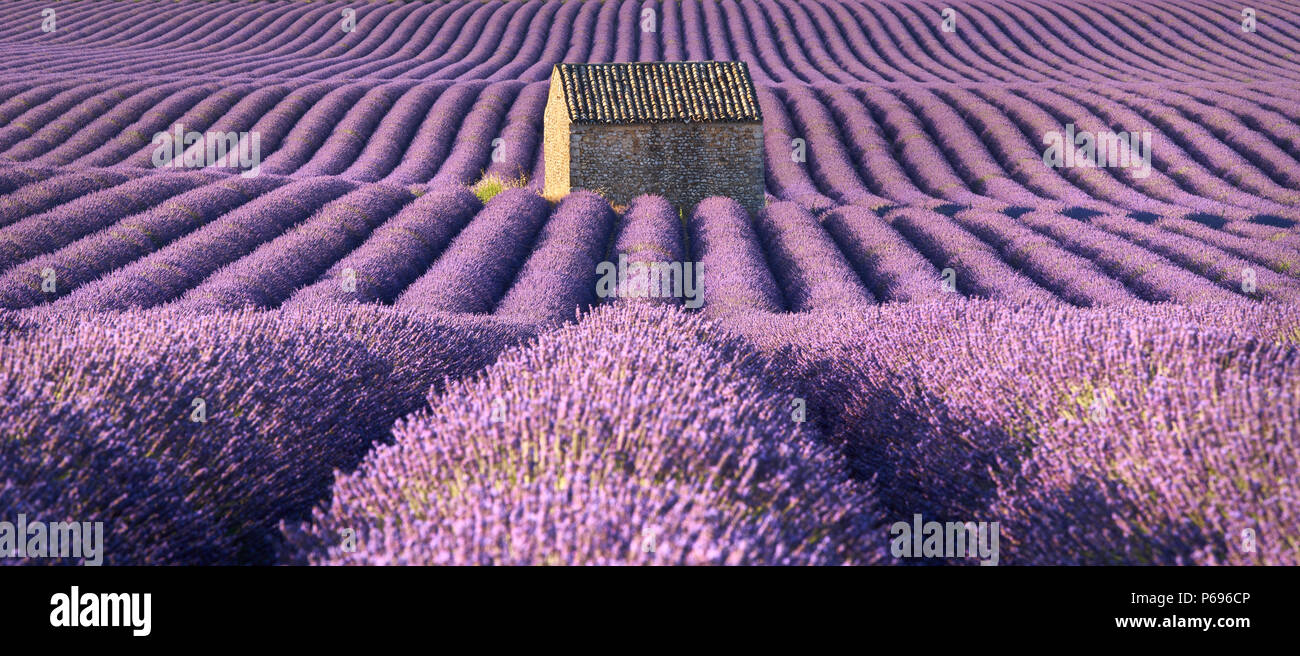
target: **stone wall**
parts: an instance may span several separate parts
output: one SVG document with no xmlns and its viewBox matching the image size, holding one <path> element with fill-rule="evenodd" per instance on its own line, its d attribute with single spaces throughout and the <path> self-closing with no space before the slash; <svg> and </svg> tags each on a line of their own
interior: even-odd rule
<svg viewBox="0 0 1300 656">
<path fill-rule="evenodd" d="M 623 205 L 638 195 L 649 193 L 663 196 L 687 213 L 701 200 L 717 194 L 734 198 L 753 214 L 763 207 L 765 184 L 761 125 L 734 123 L 661 123 L 627 125 L 575 124 L 570 127 L 570 187 L 597 190 L 614 204 Z"/>
<path fill-rule="evenodd" d="M 566 134 L 553 125 L 547 128 L 547 194 L 557 195 L 571 188 L 583 188 L 599 192 L 616 205 L 625 205 L 636 196 L 649 193 L 663 196 L 688 213 L 701 199 L 717 195 L 734 198 L 753 214 L 763 207 L 765 184 L 761 125 L 753 123 L 662 123 L 620 125 L 596 124 L 571 124 Z M 567 163 L 551 155 L 553 142 L 557 147 L 566 136 L 569 143 Z M 568 180 L 551 182 L 553 166 L 559 177 L 568 163 Z"/>
<path fill-rule="evenodd" d="M 568 193 L 570 186 L 570 121 L 560 82 L 553 71 L 549 94 L 544 116 L 543 148 L 545 161 L 544 170 L 544 195 L 550 198 L 558 198 Z"/>
</svg>

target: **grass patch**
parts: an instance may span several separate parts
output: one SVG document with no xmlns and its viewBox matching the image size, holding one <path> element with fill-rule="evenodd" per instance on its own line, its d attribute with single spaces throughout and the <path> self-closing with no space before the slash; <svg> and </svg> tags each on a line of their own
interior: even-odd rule
<svg viewBox="0 0 1300 656">
<path fill-rule="evenodd" d="M 484 205 L 498 194 L 508 189 L 519 188 L 525 186 L 527 181 L 523 175 L 513 179 L 505 179 L 494 175 L 490 175 L 482 178 L 470 188 Z"/>
</svg>

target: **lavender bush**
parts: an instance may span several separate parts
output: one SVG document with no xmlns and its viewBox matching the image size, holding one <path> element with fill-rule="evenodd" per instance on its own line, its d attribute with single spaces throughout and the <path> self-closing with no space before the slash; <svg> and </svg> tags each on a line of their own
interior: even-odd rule
<svg viewBox="0 0 1300 656">
<path fill-rule="evenodd" d="M 6 365 L 0 377 L 0 395 L 6 409 L 0 424 L 7 438 L 0 445 L 0 514 L 10 518 L 21 512 L 50 521 L 105 521 L 105 553 L 109 564 L 221 564 L 273 562 L 279 538 L 274 528 L 278 520 L 299 518 L 327 492 L 335 469 L 353 468 L 374 440 L 383 440 L 395 419 L 417 408 L 429 387 L 484 366 L 505 346 L 527 335 L 527 330 L 496 322 L 458 320 L 354 307 L 318 308 L 310 314 L 231 313 L 198 315 L 172 309 L 120 314 L 46 313 L 2 334 Z M 203 399 L 203 421 L 195 421 L 197 399 Z"/>
<path fill-rule="evenodd" d="M 617 299 L 679 305 L 684 301 L 686 254 L 682 224 L 676 208 L 662 196 L 644 195 L 632 200 L 621 218 L 610 262 L 618 266 L 618 258 L 624 258 L 629 272 L 626 281 L 618 280 Z M 663 268 L 657 278 L 652 277 L 652 266 L 659 264 Z M 664 290 L 676 291 L 675 285 L 681 286 L 683 295 L 665 294 Z M 679 265 L 678 271 L 673 269 L 673 262 Z M 674 276 L 680 276 L 682 280 L 676 280 Z"/>
<path fill-rule="evenodd" d="M 395 301 L 396 306 L 434 309 L 448 312 L 487 313 L 493 310 L 526 257 L 534 238 L 549 214 L 550 205 L 531 190 L 514 189 L 504 191 L 494 197 L 456 238 L 440 258 Z"/>
<path fill-rule="evenodd" d="M 756 237 L 748 213 L 735 200 L 719 197 L 702 200 L 692 214 L 687 225 L 694 260 L 704 269 L 699 275 L 707 308 L 712 312 L 722 313 L 735 309 L 748 309 L 769 312 L 780 312 L 785 304 L 770 271 L 763 251 Z"/>
<path fill-rule="evenodd" d="M 768 391 L 762 365 L 703 320 L 666 307 L 635 304 L 598 308 L 581 324 L 545 334 L 527 348 L 510 352 L 472 381 L 454 384 L 433 402 L 432 409 L 399 422 L 393 445 L 377 448 L 355 474 L 338 479 L 330 506 L 317 510 L 309 526 L 286 525 L 286 532 L 305 560 L 320 564 L 799 564 L 872 563 L 885 558 L 871 496 L 848 478 L 838 456 L 813 433 L 788 420 L 789 398 Z M 338 538 L 343 527 L 356 530 L 357 550 L 340 550 Z"/>
<path fill-rule="evenodd" d="M 537 323 L 557 322 L 572 318 L 576 312 L 584 311 L 596 302 L 597 264 L 603 260 L 608 247 L 615 216 L 608 202 L 593 192 L 579 191 L 570 194 L 559 204 L 542 229 L 535 249 L 524 264 L 512 286 L 496 307 L 495 314 L 502 317 Z"/>
</svg>

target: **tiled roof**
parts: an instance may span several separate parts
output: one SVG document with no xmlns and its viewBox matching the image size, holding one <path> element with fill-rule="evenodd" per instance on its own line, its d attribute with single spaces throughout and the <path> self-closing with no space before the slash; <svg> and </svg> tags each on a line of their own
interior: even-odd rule
<svg viewBox="0 0 1300 656">
<path fill-rule="evenodd" d="M 662 62 L 567 64 L 555 65 L 561 81 L 570 120 L 577 123 L 738 122 L 761 122 L 761 114 L 754 86 L 745 63 L 733 61 L 704 61 L 700 62 Z"/>
</svg>

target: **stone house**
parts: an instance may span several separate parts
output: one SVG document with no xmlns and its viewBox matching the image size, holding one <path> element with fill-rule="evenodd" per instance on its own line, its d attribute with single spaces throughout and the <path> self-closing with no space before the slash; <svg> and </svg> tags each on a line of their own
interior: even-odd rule
<svg viewBox="0 0 1300 656">
<path fill-rule="evenodd" d="M 689 213 L 700 200 L 717 194 L 734 198 L 753 214 L 763 207 L 765 183 L 762 119 L 754 85 L 744 62 L 669 62 L 558 64 L 553 69 L 544 120 L 545 194 L 555 199 L 578 187 L 599 192 L 616 205 L 624 205 L 639 194 L 658 194 Z"/>
</svg>

